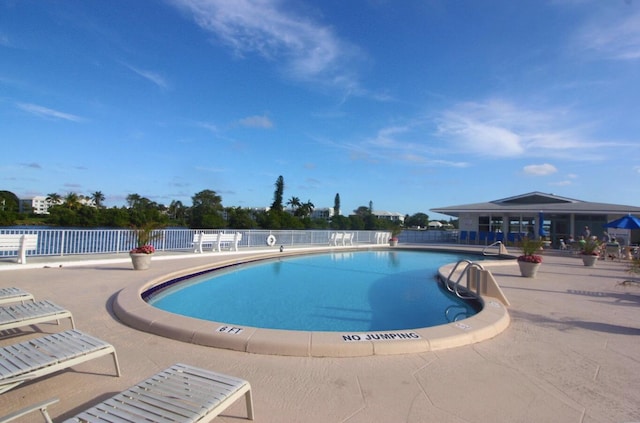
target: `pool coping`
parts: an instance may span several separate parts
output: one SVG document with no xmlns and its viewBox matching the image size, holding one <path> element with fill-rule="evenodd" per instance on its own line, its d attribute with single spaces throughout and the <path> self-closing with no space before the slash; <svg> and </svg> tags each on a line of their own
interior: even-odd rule
<svg viewBox="0 0 640 423">
<path fill-rule="evenodd" d="M 179 315 L 158 309 L 148 304 L 142 297 L 144 292 L 165 282 L 199 272 L 221 268 L 236 264 L 283 256 L 282 253 L 266 252 L 234 257 L 205 265 L 184 269 L 127 287 L 117 293 L 113 303 L 113 311 L 122 322 L 136 329 L 185 342 L 201 345 L 258 354 L 313 357 L 356 357 L 378 355 L 404 354 L 434 351 L 477 343 L 494 337 L 504 331 L 510 324 L 510 318 L 506 307 L 498 299 L 485 296 L 481 298 L 482 310 L 470 318 L 447 324 L 419 329 L 365 332 L 321 332 L 282 330 L 229 325 L 222 322 L 214 322 Z M 439 268 L 440 275 L 446 277 L 451 268 L 451 264 Z M 289 251 L 285 256 L 305 254 L 301 251 Z M 486 264 L 489 268 L 493 262 L 485 260 Z M 327 248 L 326 252 L 335 251 Z M 411 249 L 394 247 L 394 249 Z M 323 252 L 317 249 L 314 253 Z"/>
</svg>

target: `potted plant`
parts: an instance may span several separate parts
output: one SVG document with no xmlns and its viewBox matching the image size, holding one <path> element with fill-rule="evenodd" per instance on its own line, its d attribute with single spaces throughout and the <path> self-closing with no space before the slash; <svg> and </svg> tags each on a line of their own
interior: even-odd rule
<svg viewBox="0 0 640 423">
<path fill-rule="evenodd" d="M 544 240 L 524 237 L 519 244 L 519 246 L 523 254 L 518 257 L 517 260 L 521 274 L 524 277 L 535 278 L 538 270 L 542 262 L 542 256 L 536 253 L 543 251 Z"/>
<path fill-rule="evenodd" d="M 594 266 L 596 262 L 600 255 L 601 242 L 595 237 L 589 237 L 581 246 L 581 257 L 585 266 Z"/>
<path fill-rule="evenodd" d="M 398 236 L 402 230 L 400 227 L 394 227 L 393 229 L 392 227 L 391 237 L 389 240 L 389 245 L 392 246 L 396 246 L 398 243 Z"/>
<path fill-rule="evenodd" d="M 155 252 L 155 248 L 152 244 L 153 241 L 162 237 L 162 233 L 153 233 L 158 227 L 157 223 L 151 222 L 134 229 L 134 233 L 136 238 L 136 247 L 130 250 L 129 254 L 131 258 L 133 267 L 136 270 L 145 270 L 150 267 L 151 257 Z"/>
</svg>

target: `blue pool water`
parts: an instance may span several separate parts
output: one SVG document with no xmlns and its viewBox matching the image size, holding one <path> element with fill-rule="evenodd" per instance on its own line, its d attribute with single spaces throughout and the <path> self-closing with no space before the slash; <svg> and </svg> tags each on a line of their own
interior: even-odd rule
<svg viewBox="0 0 640 423">
<path fill-rule="evenodd" d="M 444 264 L 458 261 L 469 256 L 445 253 L 404 251 L 369 251 L 325 254 L 286 258 L 236 266 L 185 280 L 153 294 L 147 300 L 152 306 L 177 314 L 239 326 L 308 331 L 374 331 L 412 329 L 443 324 L 475 314 L 478 304 L 468 303 L 450 295 L 436 280 L 437 269 Z"/>
</svg>

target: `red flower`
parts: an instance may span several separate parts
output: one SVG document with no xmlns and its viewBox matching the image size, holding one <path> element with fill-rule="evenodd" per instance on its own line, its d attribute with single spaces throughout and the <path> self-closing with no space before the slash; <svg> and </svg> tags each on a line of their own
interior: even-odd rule
<svg viewBox="0 0 640 423">
<path fill-rule="evenodd" d="M 138 247 L 131 250 L 130 249 L 130 253 L 137 254 L 152 254 L 155 252 L 155 248 L 151 245 L 143 245 L 145 246 Z"/>
<path fill-rule="evenodd" d="M 531 263 L 542 263 L 542 256 L 538 255 L 520 255 L 517 260 L 519 261 Z"/>
</svg>

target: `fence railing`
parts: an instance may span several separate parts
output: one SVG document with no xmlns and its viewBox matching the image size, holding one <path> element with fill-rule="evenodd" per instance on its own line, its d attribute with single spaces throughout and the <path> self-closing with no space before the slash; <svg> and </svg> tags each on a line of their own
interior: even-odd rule
<svg viewBox="0 0 640 423">
<path fill-rule="evenodd" d="M 41 228 L 0 228 L 0 234 L 38 234 L 37 250 L 26 252 L 30 256 L 58 256 L 84 254 L 106 254 L 127 252 L 136 246 L 135 230 L 126 229 L 97 229 Z M 284 247 L 329 245 L 332 233 L 341 232 L 353 233 L 353 244 L 375 244 L 379 239 L 375 236 L 380 231 L 305 230 L 198 230 L 179 228 L 155 230 L 159 236 L 153 243 L 157 251 L 183 251 L 194 250 L 193 240 L 196 233 L 231 233 L 240 232 L 243 236 L 237 247 L 244 248 L 267 247 L 267 237 L 273 235 L 276 239 L 275 245 Z M 403 231 L 399 237 L 401 242 L 415 243 L 436 242 L 454 242 L 451 233 L 444 231 Z M 0 257 L 15 256 L 18 252 L 0 251 Z"/>
</svg>

